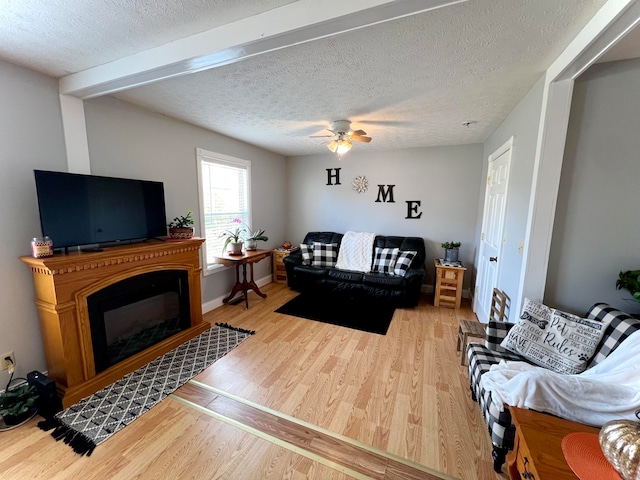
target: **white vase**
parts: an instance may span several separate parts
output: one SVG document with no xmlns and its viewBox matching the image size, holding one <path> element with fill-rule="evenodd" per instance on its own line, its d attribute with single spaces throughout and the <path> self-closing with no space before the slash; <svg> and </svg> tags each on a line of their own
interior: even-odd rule
<svg viewBox="0 0 640 480">
<path fill-rule="evenodd" d="M 257 248 L 257 240 L 246 240 L 246 245 L 245 249 L 251 251 L 256 250 Z"/>
<path fill-rule="evenodd" d="M 242 253 L 242 249 L 243 243 L 241 242 L 230 242 L 229 245 L 229 253 L 236 255 Z"/>
</svg>

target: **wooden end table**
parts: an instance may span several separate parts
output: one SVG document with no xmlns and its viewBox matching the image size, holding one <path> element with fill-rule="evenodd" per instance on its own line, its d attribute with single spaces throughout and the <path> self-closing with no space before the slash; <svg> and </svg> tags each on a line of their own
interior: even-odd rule
<svg viewBox="0 0 640 480">
<path fill-rule="evenodd" d="M 511 480 L 529 479 L 542 480 L 553 480 L 578 479 L 565 460 L 561 445 L 562 440 L 568 433 L 579 432 L 599 433 L 599 429 L 546 414 L 510 406 L 510 411 L 516 430 L 516 436 L 514 449 L 507 457 L 508 470 Z"/>
<path fill-rule="evenodd" d="M 248 309 L 248 291 L 251 290 L 264 299 L 267 295 L 260 291 L 254 280 L 254 269 L 253 265 L 263 259 L 271 256 L 271 250 L 263 249 L 259 249 L 252 251 L 246 251 L 241 255 L 235 255 L 225 254 L 219 257 L 215 257 L 214 263 L 221 264 L 227 267 L 235 266 L 236 278 L 236 282 L 229 296 L 223 299 L 224 304 L 229 303 L 238 292 L 243 292 L 245 303 L 245 309 Z M 249 280 L 247 277 L 247 263 L 250 267 L 250 275 Z M 240 268 L 242 265 L 242 279 L 240 275 Z"/>
<path fill-rule="evenodd" d="M 272 251 L 273 258 L 272 259 L 273 281 L 276 283 L 287 284 L 287 274 L 286 269 L 284 263 L 284 258 L 288 256 L 293 252 L 300 249 L 298 247 L 293 247 L 289 249 L 277 248 Z"/>
<path fill-rule="evenodd" d="M 461 301 L 462 287 L 466 267 L 461 264 L 457 267 L 453 267 L 441 265 L 439 259 L 434 259 L 434 264 L 436 271 L 434 299 L 434 306 L 445 306 L 459 309 Z"/>
</svg>

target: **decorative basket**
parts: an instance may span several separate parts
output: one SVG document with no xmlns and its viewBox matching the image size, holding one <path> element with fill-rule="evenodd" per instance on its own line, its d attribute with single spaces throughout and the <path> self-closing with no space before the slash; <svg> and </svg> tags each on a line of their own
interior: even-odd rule
<svg viewBox="0 0 640 480">
<path fill-rule="evenodd" d="M 169 234 L 170 238 L 175 239 L 182 239 L 184 240 L 193 238 L 194 229 L 191 227 L 186 227 L 184 228 L 169 228 Z"/>
</svg>

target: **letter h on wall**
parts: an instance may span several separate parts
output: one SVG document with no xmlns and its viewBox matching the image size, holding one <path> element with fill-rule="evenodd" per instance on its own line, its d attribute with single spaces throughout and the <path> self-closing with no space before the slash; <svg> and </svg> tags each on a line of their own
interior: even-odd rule
<svg viewBox="0 0 640 480">
<path fill-rule="evenodd" d="M 327 174 L 327 184 L 325 185 L 341 185 L 340 180 L 340 172 L 341 168 L 337 168 L 333 169 L 332 168 L 328 168 L 327 170 L 326 168 Z M 331 181 L 335 179 L 335 184 Z M 335 171 L 335 173 L 331 172 Z"/>
</svg>

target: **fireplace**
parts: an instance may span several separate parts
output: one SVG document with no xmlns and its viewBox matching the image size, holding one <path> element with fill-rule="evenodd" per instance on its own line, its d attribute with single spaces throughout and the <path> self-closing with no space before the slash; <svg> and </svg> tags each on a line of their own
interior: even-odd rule
<svg viewBox="0 0 640 480">
<path fill-rule="evenodd" d="M 49 377 L 55 380 L 65 408 L 131 372 L 208 329 L 211 324 L 202 320 L 199 253 L 203 238 L 175 242 L 151 241 L 146 243 L 106 248 L 101 252 L 77 252 L 42 258 L 20 257 L 30 267 L 33 275 L 42 336 Z"/>
<path fill-rule="evenodd" d="M 133 355 L 166 339 L 190 326 L 189 290 L 187 272 L 183 270 L 165 270 L 146 273 L 122 280 L 87 296 L 87 302 L 95 369 L 97 374 Z"/>
</svg>

